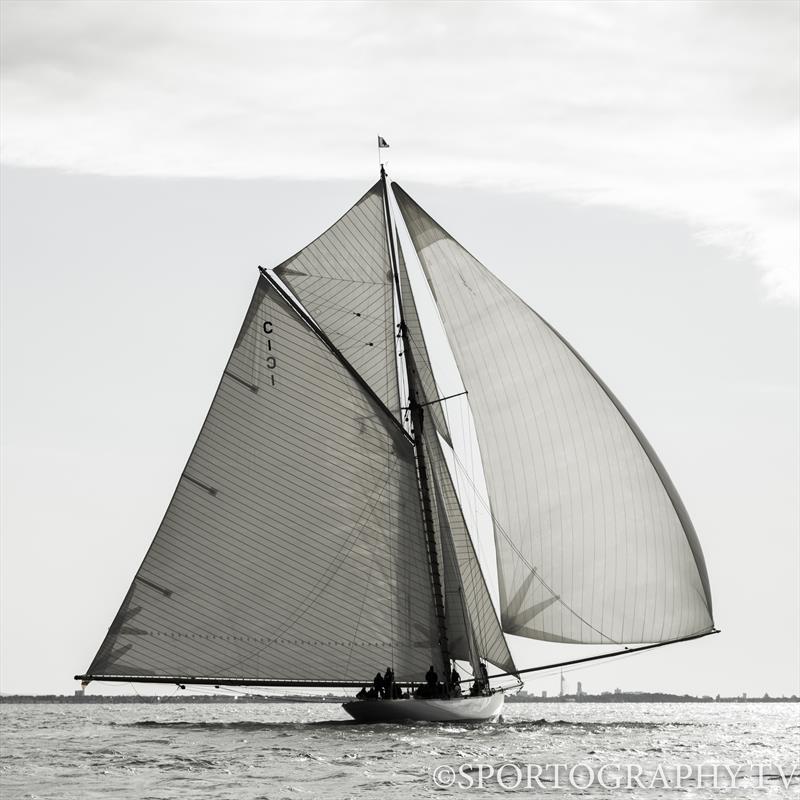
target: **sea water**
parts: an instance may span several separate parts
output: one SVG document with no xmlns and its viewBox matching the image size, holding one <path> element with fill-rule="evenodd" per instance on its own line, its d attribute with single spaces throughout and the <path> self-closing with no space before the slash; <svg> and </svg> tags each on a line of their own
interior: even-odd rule
<svg viewBox="0 0 800 800">
<path fill-rule="evenodd" d="M 290 798 L 409 798 L 491 796 L 525 797 L 758 798 L 797 797 L 800 793 L 800 705 L 787 703 L 630 704 L 506 703 L 502 721 L 491 724 L 358 725 L 350 722 L 337 703 L 234 703 L 222 704 L 0 705 L 2 744 L 0 795 L 4 800 L 23 798 L 145 800 L 244 800 Z"/>
</svg>

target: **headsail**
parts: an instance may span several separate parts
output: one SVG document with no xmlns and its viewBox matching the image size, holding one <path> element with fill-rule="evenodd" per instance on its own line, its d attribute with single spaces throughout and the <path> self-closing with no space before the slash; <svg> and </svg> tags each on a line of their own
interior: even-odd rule
<svg viewBox="0 0 800 800">
<path fill-rule="evenodd" d="M 435 432 L 431 431 L 424 436 L 434 495 L 441 541 L 445 598 L 451 654 L 453 658 L 471 660 L 471 649 L 480 657 L 510 673 L 516 669 L 493 604 L 472 542 L 442 449 Z"/>
<path fill-rule="evenodd" d="M 544 640 L 580 643 L 647 642 L 669 640 L 713 629 L 709 583 L 700 546 L 683 504 L 652 448 L 616 398 L 562 337 L 447 233 L 395 183 L 396 198 L 433 292 L 473 410 L 495 526 L 502 622 L 505 632 Z"/>
<path fill-rule="evenodd" d="M 87 675 L 92 677 L 147 676 L 272 679 L 369 682 L 376 670 L 392 663 L 398 680 L 419 679 L 438 656 L 437 628 L 433 613 L 412 446 L 397 422 L 375 401 L 269 282 L 261 278 L 206 420 L 160 528 Z"/>
<path fill-rule="evenodd" d="M 391 410 L 399 414 L 399 403 L 393 310 L 392 276 L 387 247 L 381 183 L 379 181 L 329 229 L 295 255 L 273 270 L 292 291 L 335 345 Z"/>
</svg>

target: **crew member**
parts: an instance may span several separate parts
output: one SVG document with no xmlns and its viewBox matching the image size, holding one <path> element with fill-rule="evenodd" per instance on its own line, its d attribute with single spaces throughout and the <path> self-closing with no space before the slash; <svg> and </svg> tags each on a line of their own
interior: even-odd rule
<svg viewBox="0 0 800 800">
<path fill-rule="evenodd" d="M 431 689 L 435 689 L 438 683 L 438 675 L 433 665 L 429 665 L 431 666 L 426 674 L 426 683 Z"/>
<path fill-rule="evenodd" d="M 392 699 L 394 694 L 394 674 L 391 667 L 387 667 L 383 680 L 384 690 L 384 696 L 388 699 Z"/>
</svg>

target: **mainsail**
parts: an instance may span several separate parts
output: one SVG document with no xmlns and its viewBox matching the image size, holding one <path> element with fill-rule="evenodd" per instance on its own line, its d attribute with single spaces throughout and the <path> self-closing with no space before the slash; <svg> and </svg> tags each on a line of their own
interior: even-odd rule
<svg viewBox="0 0 800 800">
<path fill-rule="evenodd" d="M 431 663 L 438 663 L 439 652 L 419 504 L 412 444 L 396 420 L 380 405 L 266 278 L 261 277 L 207 418 L 157 534 L 87 675 L 95 678 L 131 676 L 234 678 L 256 683 L 265 679 L 334 683 L 370 682 L 376 670 L 392 663 L 398 680 L 419 680 Z"/>
<path fill-rule="evenodd" d="M 562 337 L 447 233 L 395 183 L 396 198 L 433 294 L 466 389 L 474 417 L 494 521 L 503 629 L 508 633 L 550 641 L 599 644 L 666 641 L 713 630 L 710 590 L 701 548 L 685 508 L 652 448 L 616 398 Z"/>
</svg>

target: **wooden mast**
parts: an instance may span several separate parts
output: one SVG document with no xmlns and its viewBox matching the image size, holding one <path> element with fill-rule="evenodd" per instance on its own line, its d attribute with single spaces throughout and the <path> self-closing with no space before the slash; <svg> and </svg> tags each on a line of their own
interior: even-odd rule
<svg viewBox="0 0 800 800">
<path fill-rule="evenodd" d="M 433 592 L 434 607 L 437 621 L 441 654 L 445 673 L 442 677 L 444 683 L 449 681 L 450 658 L 444 601 L 429 486 L 427 466 L 422 436 L 424 425 L 424 409 L 417 396 L 418 382 L 415 378 L 415 370 L 408 331 L 403 312 L 398 263 L 394 237 L 385 168 L 381 163 L 380 173 L 383 196 L 387 239 L 397 301 L 399 320 L 399 330 L 402 344 L 409 399 L 409 408 L 420 498 Z"/>
</svg>

